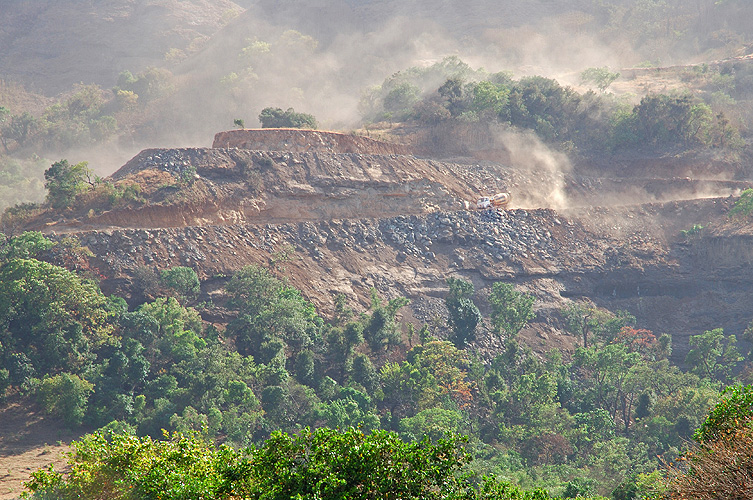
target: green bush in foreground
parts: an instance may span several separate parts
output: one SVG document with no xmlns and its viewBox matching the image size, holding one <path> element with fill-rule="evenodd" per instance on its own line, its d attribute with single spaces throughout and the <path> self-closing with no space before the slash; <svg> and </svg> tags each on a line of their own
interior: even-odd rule
<svg viewBox="0 0 753 500">
<path fill-rule="evenodd" d="M 25 492 L 22 497 L 47 500 L 57 499 L 61 500 L 82 498 L 95 499 L 215 499 L 230 498 L 234 479 L 245 463 L 243 454 L 224 446 L 217 448 L 211 447 L 196 438 L 175 434 L 164 440 L 153 440 L 149 437 L 141 438 L 125 434 L 97 433 L 72 443 L 73 449 L 69 457 L 70 472 L 64 475 L 50 468 L 35 472 L 26 486 L 31 493 Z"/>
<path fill-rule="evenodd" d="M 551 498 L 544 490 L 526 491 L 486 477 L 478 488 L 462 471 L 471 458 L 464 448 L 465 437 L 452 436 L 432 442 L 428 439 L 404 443 L 395 433 L 383 431 L 366 434 L 352 428 L 342 431 L 322 428 L 314 431 L 306 429 L 294 436 L 277 431 L 259 447 L 236 451 L 226 446 L 214 447 L 193 436 L 185 436 L 177 433 L 160 440 L 110 432 L 98 432 L 72 444 L 74 450 L 69 457 L 69 473 L 62 474 L 50 468 L 33 473 L 23 498 L 64 500 L 82 498 L 113 499 L 257 499 L 261 500 L 393 498 L 410 499 L 472 499 L 547 500 Z"/>
</svg>

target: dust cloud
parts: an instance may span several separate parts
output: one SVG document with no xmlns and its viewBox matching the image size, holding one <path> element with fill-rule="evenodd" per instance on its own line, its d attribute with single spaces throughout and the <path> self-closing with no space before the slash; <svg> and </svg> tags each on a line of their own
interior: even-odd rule
<svg viewBox="0 0 753 500">
<path fill-rule="evenodd" d="M 428 66 L 449 56 L 456 56 L 474 68 L 484 68 L 487 72 L 510 71 L 517 77 L 532 74 L 561 78 L 574 83 L 580 71 L 589 66 L 618 65 L 627 52 L 606 47 L 572 20 L 552 20 L 565 8 L 540 5 L 538 11 L 511 6 L 503 12 L 488 2 L 474 2 L 469 8 L 437 9 L 420 1 L 404 3 L 387 2 L 395 11 L 388 14 L 381 2 L 336 2 L 320 12 L 314 9 L 317 3 L 293 8 L 288 1 L 276 6 L 262 2 L 240 15 L 212 39 L 201 52 L 174 69 L 177 91 L 163 102 L 154 105 L 148 136 L 149 146 L 180 147 L 210 143 L 214 132 L 231 128 L 235 118 L 243 119 L 247 127 L 260 126 L 257 117 L 262 108 L 272 106 L 313 114 L 323 129 L 351 129 L 360 125 L 359 101 L 363 92 L 396 72 L 415 66 Z"/>
<path fill-rule="evenodd" d="M 498 130 L 495 135 L 495 147 L 503 149 L 509 155 L 507 160 L 514 170 L 525 174 L 518 182 L 510 187 L 515 191 L 513 195 L 513 206 L 519 208 L 541 208 L 564 209 L 569 207 L 571 203 L 566 192 L 566 177 L 572 170 L 572 165 L 566 154 L 551 150 L 532 132 L 517 131 L 512 129 Z M 525 181 L 525 185 L 520 184 Z"/>
<path fill-rule="evenodd" d="M 456 56 L 474 68 L 484 68 L 487 72 L 510 71 L 516 78 L 533 74 L 555 78 L 566 84 L 577 85 L 579 72 L 588 67 L 635 65 L 640 59 L 630 44 L 614 35 L 608 42 L 594 28 L 597 23 L 587 1 L 533 0 L 527 2 L 478 0 L 435 2 L 428 0 L 396 1 L 312 0 L 307 2 L 261 0 L 236 2 L 238 14 L 184 60 L 164 65 L 172 71 L 174 92 L 146 104 L 138 121 L 116 140 L 95 149 L 47 153 L 51 157 L 74 155 L 87 160 L 101 176 L 112 172 L 143 148 L 210 146 L 215 132 L 232 128 L 234 120 L 242 119 L 247 127 L 259 127 L 258 114 L 268 105 L 315 115 L 322 129 L 345 130 L 361 126 L 360 100 L 363 93 L 396 72 L 415 66 L 428 66 L 449 56 Z M 522 165 L 546 176 L 560 176 L 570 168 L 566 156 L 551 151 L 532 135 L 501 134 L 500 139 Z M 534 200 L 517 200 L 526 204 L 559 207 L 568 205 L 560 180 L 545 183 L 554 187 Z M 143 68 L 130 68 L 134 74 Z M 117 67 L 127 64 L 119 59 Z"/>
</svg>

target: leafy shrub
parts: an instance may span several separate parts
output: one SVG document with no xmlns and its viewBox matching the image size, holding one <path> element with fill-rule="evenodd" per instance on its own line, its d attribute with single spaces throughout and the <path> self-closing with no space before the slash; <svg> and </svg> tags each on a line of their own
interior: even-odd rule
<svg viewBox="0 0 753 500">
<path fill-rule="evenodd" d="M 739 199 L 735 203 L 728 213 L 729 218 L 738 217 L 749 217 L 753 211 L 753 188 L 749 188 L 741 192 Z"/>
<path fill-rule="evenodd" d="M 77 376 L 67 373 L 64 373 L 43 379 L 37 392 L 38 399 L 41 405 L 47 413 L 61 418 L 70 426 L 76 426 L 81 424 L 86 411 L 87 402 L 90 394 L 94 388 L 92 384 Z"/>
<path fill-rule="evenodd" d="M 275 108 L 270 107 L 262 109 L 259 118 L 263 128 L 300 128 L 317 129 L 317 122 L 313 115 L 295 112 L 293 108 L 289 108 L 284 111 L 280 108 Z"/>
<path fill-rule="evenodd" d="M 163 285 L 175 291 L 179 294 L 184 297 L 195 299 L 200 294 L 200 281 L 195 271 L 190 268 L 182 266 L 176 266 L 162 271 L 160 279 Z"/>
<path fill-rule="evenodd" d="M 40 205 L 35 203 L 22 203 L 6 209 L 0 217 L 0 231 L 7 236 L 12 236 L 22 229 L 26 222 L 35 215 L 43 211 Z"/>
<path fill-rule="evenodd" d="M 739 427 L 750 426 L 753 422 L 753 385 L 729 387 L 722 392 L 722 399 L 709 413 L 706 419 L 694 435 L 694 439 L 700 443 L 704 443 L 726 438 L 734 434 Z"/>
<path fill-rule="evenodd" d="M 214 448 L 195 437 L 175 434 L 164 440 L 154 440 L 148 437 L 140 438 L 127 434 L 97 433 L 72 443 L 74 450 L 69 459 L 70 472 L 64 475 L 49 468 L 34 473 L 26 486 L 33 494 L 32 498 L 65 500 L 80 498 L 121 499 L 149 498 L 192 499 L 226 499 L 231 497 L 236 480 L 242 478 L 249 465 L 242 452 L 236 452 L 227 447 Z"/>
<path fill-rule="evenodd" d="M 688 239 L 699 234 L 703 230 L 704 226 L 698 224 L 694 224 L 690 229 L 686 230 L 682 230 L 681 229 L 680 234 L 683 238 Z"/>
</svg>

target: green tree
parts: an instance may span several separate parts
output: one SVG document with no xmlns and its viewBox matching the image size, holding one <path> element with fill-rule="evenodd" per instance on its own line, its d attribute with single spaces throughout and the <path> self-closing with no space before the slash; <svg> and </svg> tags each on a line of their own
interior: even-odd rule
<svg viewBox="0 0 753 500">
<path fill-rule="evenodd" d="M 45 186 L 48 190 L 47 201 L 54 209 L 65 209 L 71 207 L 77 196 L 94 186 L 93 174 L 89 168 L 87 162 L 81 162 L 72 166 L 64 159 L 52 164 L 51 167 L 44 172 L 45 182 Z"/>
<path fill-rule="evenodd" d="M 365 326 L 362 322 L 351 321 L 343 327 L 335 327 L 330 329 L 325 336 L 326 355 L 329 367 L 327 371 L 336 379 L 341 380 L 346 366 L 351 362 L 356 347 L 364 342 L 363 332 Z"/>
<path fill-rule="evenodd" d="M 396 434 L 378 430 L 369 436 L 353 428 L 340 432 L 324 428 L 314 431 L 304 430 L 294 437 L 277 431 L 251 456 L 254 466 L 246 483 L 245 497 L 253 499 L 330 498 L 352 499 L 369 498 L 435 499 L 453 498 L 465 488 L 457 473 L 470 458 L 462 447 L 462 439 L 455 437 L 440 440 L 434 445 L 428 439 L 420 442 L 405 443 Z"/>
<path fill-rule="evenodd" d="M 66 424 L 73 427 L 81 424 L 85 414 L 89 396 L 94 389 L 93 385 L 85 380 L 68 373 L 63 373 L 43 379 L 37 391 L 37 396 L 41 405 L 47 413 L 62 418 Z"/>
<path fill-rule="evenodd" d="M 613 72 L 606 66 L 604 67 L 596 67 L 588 68 L 580 74 L 581 83 L 588 84 L 595 84 L 600 91 L 605 92 L 608 87 L 621 76 L 619 72 Z"/>
<path fill-rule="evenodd" d="M 458 411 L 439 408 L 429 408 L 418 413 L 412 417 L 402 419 L 399 424 L 400 432 L 405 438 L 412 440 L 420 440 L 427 437 L 435 441 L 449 434 L 455 434 L 459 432 L 464 417 Z"/>
<path fill-rule="evenodd" d="M 575 478 L 567 482 L 563 495 L 563 498 L 568 498 L 589 497 L 594 495 L 597 485 L 595 480 L 583 478 Z"/>
<path fill-rule="evenodd" d="M 480 115 L 487 113 L 493 118 L 499 118 L 505 116 L 509 101 L 510 88 L 505 85 L 495 84 L 489 81 L 482 81 L 474 86 L 472 92 L 472 108 Z"/>
<path fill-rule="evenodd" d="M 445 300 L 445 304 L 448 310 L 448 323 L 452 330 L 451 341 L 460 349 L 465 348 L 467 344 L 472 343 L 475 339 L 477 326 L 481 321 L 482 317 L 478 308 L 473 301 L 474 288 L 472 283 L 456 278 L 448 278 L 447 283 L 449 287 L 449 293 Z"/>
<path fill-rule="evenodd" d="M 533 305 L 535 298 L 531 295 L 519 292 L 515 290 L 512 284 L 498 282 L 493 284 L 489 300 L 492 309 L 491 316 L 491 322 L 495 332 L 508 337 L 513 337 L 517 335 L 535 315 L 533 311 Z"/>
<path fill-rule="evenodd" d="M 293 108 L 289 108 L 284 111 L 280 108 L 267 107 L 263 109 L 259 115 L 259 119 L 263 128 L 300 128 L 317 129 L 317 122 L 313 115 L 295 112 Z"/>
<path fill-rule="evenodd" d="M 364 338 L 373 352 L 380 353 L 391 346 L 399 343 L 400 335 L 395 319 L 397 311 L 409 303 L 409 299 L 402 297 L 391 299 L 385 304 L 379 297 L 375 289 L 371 289 L 371 296 L 372 300 L 371 309 L 371 314 L 366 318 L 363 333 Z"/>
<path fill-rule="evenodd" d="M 730 380 L 734 366 L 743 359 L 736 347 L 736 339 L 734 335 L 725 336 L 721 327 L 710 331 L 705 331 L 702 335 L 691 336 L 689 342 L 691 348 L 686 357 L 685 362 L 691 367 L 691 371 L 701 377 L 726 383 Z"/>
<path fill-rule="evenodd" d="M 574 335 L 582 337 L 584 347 L 589 347 L 589 336 L 592 337 L 591 342 L 599 342 L 605 344 L 615 341 L 624 327 L 635 323 L 635 318 L 626 311 L 618 311 L 614 313 L 600 309 L 587 301 L 585 302 L 574 302 L 560 310 L 567 323 L 568 331 Z"/>
<path fill-rule="evenodd" d="M 418 100 L 420 93 L 420 89 L 408 82 L 403 82 L 391 89 L 383 99 L 383 105 L 385 110 L 389 113 L 407 113 Z"/>
<path fill-rule="evenodd" d="M 0 133 L 0 140 L 2 140 L 6 152 L 10 152 L 9 147 L 9 141 L 13 141 L 20 146 L 24 144 L 32 133 L 39 128 L 39 120 L 26 111 L 20 115 L 11 115 L 10 120 L 6 119 Z"/>
<path fill-rule="evenodd" d="M 675 144 L 692 145 L 696 144 L 709 145 L 711 140 L 709 132 L 713 124 L 713 114 L 708 106 L 695 100 L 690 94 L 672 95 L 661 94 L 645 96 L 634 109 L 639 137 L 644 141 L 658 145 L 668 145 Z"/>
<path fill-rule="evenodd" d="M 360 353 L 355 356 L 352 363 L 351 377 L 354 381 L 361 385 L 367 390 L 369 394 L 374 394 L 378 387 L 379 381 L 379 376 L 372 362 L 365 354 Z"/>
<path fill-rule="evenodd" d="M 316 383 L 315 374 L 315 360 L 312 351 L 308 349 L 303 349 L 298 355 L 295 362 L 295 374 L 297 379 L 302 383 L 313 387 Z"/>
<path fill-rule="evenodd" d="M 138 98 L 139 102 L 147 102 L 169 94 L 174 90 L 174 76 L 169 70 L 162 68 L 150 67 L 135 76 L 129 71 L 124 71 L 119 74 L 117 85 L 114 90 L 123 90 L 133 92 Z"/>
<path fill-rule="evenodd" d="M 33 231 L 25 232 L 18 236 L 10 238 L 5 242 L 0 242 L 0 263 L 15 259 L 29 259 L 36 258 L 39 253 L 49 250 L 57 244 L 45 237 L 41 232 Z"/>
<path fill-rule="evenodd" d="M 590 371 L 589 381 L 594 392 L 593 396 L 596 407 L 609 411 L 612 418 L 616 419 L 620 410 L 624 410 L 622 415 L 626 432 L 632 418 L 632 408 L 633 402 L 642 389 L 633 373 L 632 369 L 642 361 L 638 353 L 630 352 L 627 346 L 621 343 L 615 343 L 602 346 L 593 346 L 587 349 L 579 347 L 576 351 L 574 358 L 575 365 Z"/>
<path fill-rule="evenodd" d="M 161 281 L 165 286 L 174 290 L 183 297 L 193 299 L 197 298 L 200 292 L 200 282 L 198 276 L 195 271 L 191 268 L 180 266 L 170 268 L 166 269 L 161 272 Z"/>
<path fill-rule="evenodd" d="M 147 328 L 157 327 L 155 331 L 145 331 L 143 335 L 152 341 L 144 344 L 147 349 L 148 357 L 156 369 L 164 368 L 179 361 L 190 361 L 196 358 L 198 351 L 202 349 L 207 345 L 206 341 L 202 336 L 202 326 L 201 319 L 197 311 L 192 308 L 185 308 L 173 297 L 161 297 L 150 303 L 142 304 L 137 311 L 145 316 L 142 324 Z"/>
<path fill-rule="evenodd" d="M 444 107 L 449 111 L 451 116 L 454 117 L 460 116 L 467 109 L 467 104 L 463 90 L 464 83 L 462 78 L 458 77 L 449 78 L 449 79 L 442 84 L 437 91 L 444 101 Z"/>
<path fill-rule="evenodd" d="M 3 365 L 11 369 L 12 383 L 21 383 L 27 371 L 10 358 L 17 356 L 25 357 L 37 375 L 58 373 L 62 371 L 78 374 L 90 366 L 94 359 L 94 351 L 110 340 L 113 328 L 110 322 L 111 313 L 108 309 L 108 300 L 94 283 L 82 279 L 72 272 L 54 265 L 32 259 L 14 259 L 0 266 L 0 343 L 4 348 L 0 354 L 4 359 Z"/>
<path fill-rule="evenodd" d="M 237 272 L 227 284 L 226 289 L 231 297 L 230 306 L 238 310 L 238 317 L 228 325 L 228 333 L 235 338 L 236 346 L 242 355 L 259 355 L 263 344 L 275 338 L 283 340 L 293 355 L 312 344 L 313 340 L 319 338 L 323 322 L 312 304 L 304 299 L 299 290 L 289 286 L 272 275 L 268 269 L 255 266 L 246 266 Z"/>
<path fill-rule="evenodd" d="M 317 411 L 317 417 L 324 421 L 325 425 L 330 428 L 344 429 L 351 428 L 358 428 L 368 432 L 380 428 L 380 419 L 378 415 L 368 409 L 362 408 L 357 401 L 349 397 L 346 397 L 322 404 Z"/>
<path fill-rule="evenodd" d="M 736 385 L 722 390 L 721 399 L 709 412 L 705 420 L 692 437 L 699 443 L 706 443 L 731 437 L 739 427 L 751 427 L 753 423 L 753 386 L 749 385 L 744 386 Z"/>
<path fill-rule="evenodd" d="M 568 87 L 563 87 L 555 80 L 537 76 L 523 78 L 512 86 L 509 99 L 510 103 L 510 121 L 513 125 L 524 128 L 534 130 L 541 139 L 550 141 L 560 138 L 570 137 L 577 127 L 578 121 L 582 116 L 583 112 L 581 108 L 582 99 L 575 91 Z"/>
<path fill-rule="evenodd" d="M 733 386 L 722 391 L 721 399 L 710 411 L 706 419 L 694 435 L 696 442 L 677 464 L 669 467 L 665 485 L 667 498 L 679 500 L 689 498 L 701 500 L 728 499 L 743 500 L 751 497 L 753 493 L 750 478 L 753 473 L 753 428 L 750 424 L 753 420 L 753 386 Z"/>
</svg>

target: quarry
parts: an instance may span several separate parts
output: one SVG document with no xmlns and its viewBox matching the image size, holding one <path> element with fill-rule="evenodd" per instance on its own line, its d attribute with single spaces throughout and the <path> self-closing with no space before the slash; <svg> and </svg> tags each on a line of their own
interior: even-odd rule
<svg viewBox="0 0 753 500">
<path fill-rule="evenodd" d="M 674 337 L 674 359 L 681 363 L 688 350 L 687 337 L 719 326 L 730 332 L 742 332 L 749 321 L 749 232 L 725 216 L 746 182 L 694 178 L 596 177 L 542 168 L 522 169 L 511 163 L 457 157 L 449 160 L 409 154 L 409 147 L 357 136 L 317 131 L 273 129 L 218 132 L 212 148 L 144 150 L 111 176 L 117 183 L 139 183 L 149 199 L 142 205 L 64 217 L 45 215 L 29 226 L 57 238 L 74 237 L 93 253 L 92 264 L 104 278 L 103 290 L 143 301 L 134 277 L 139 268 L 192 267 L 202 279 L 202 299 L 213 299 L 216 307 L 203 310 L 205 320 L 223 323 L 221 290 L 230 274 L 248 264 L 268 265 L 279 253 L 286 253 L 285 276 L 323 311 L 331 311 L 336 294 L 357 297 L 366 308 L 372 287 L 386 297 L 406 296 L 411 300 L 403 320 L 419 325 L 443 319 L 447 277 L 456 276 L 473 282 L 481 298 L 495 281 L 507 281 L 536 296 L 536 317 L 521 334 L 531 348 L 542 353 L 554 347 L 572 354 L 579 340 L 567 332 L 559 311 L 572 301 L 588 301 L 604 309 L 629 311 L 644 328 Z M 509 190 L 513 201 L 508 209 L 465 209 L 479 194 Z M 495 352 L 490 338 L 480 339 L 478 349 L 490 356 Z M 184 171 L 191 175 L 181 186 L 172 186 L 164 180 L 185 178 Z M 628 202 L 600 206 L 598 202 L 621 197 Z M 694 225 L 704 226 L 703 232 L 687 234 Z M 551 208 L 565 198 L 569 207 Z"/>
</svg>

